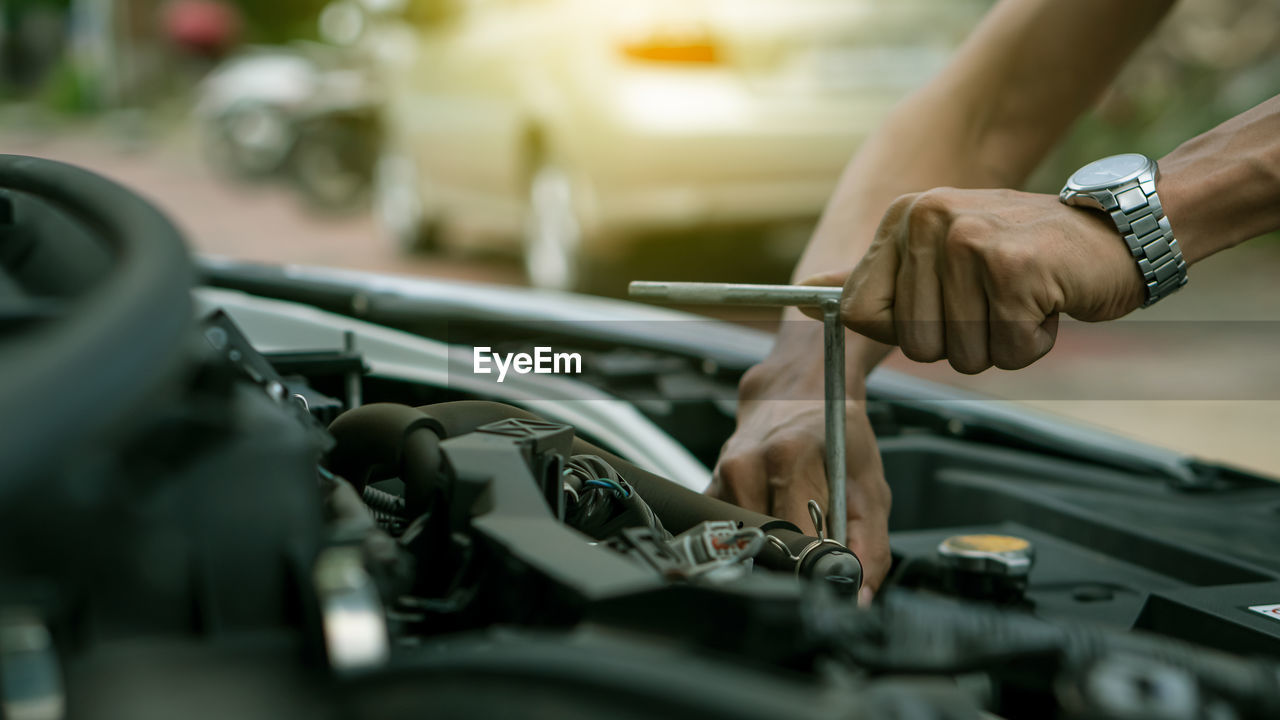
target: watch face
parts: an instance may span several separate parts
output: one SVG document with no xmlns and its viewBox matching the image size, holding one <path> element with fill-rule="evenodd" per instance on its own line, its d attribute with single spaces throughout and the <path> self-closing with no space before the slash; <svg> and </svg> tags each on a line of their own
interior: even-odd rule
<svg viewBox="0 0 1280 720">
<path fill-rule="evenodd" d="M 1128 153 L 1108 157 L 1095 161 L 1077 170 L 1068 181 L 1069 187 L 1075 190 L 1088 191 L 1112 187 L 1135 178 L 1149 167 L 1150 161 L 1146 156 L 1134 153 Z"/>
</svg>

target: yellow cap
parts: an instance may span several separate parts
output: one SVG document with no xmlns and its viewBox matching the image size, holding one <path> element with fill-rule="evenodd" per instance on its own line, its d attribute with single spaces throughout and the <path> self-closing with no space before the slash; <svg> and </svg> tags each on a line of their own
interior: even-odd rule
<svg viewBox="0 0 1280 720">
<path fill-rule="evenodd" d="M 1025 575 L 1030 569 L 1034 556 L 1033 546 L 1028 540 L 1014 536 L 991 534 L 953 535 L 940 543 L 938 553 L 947 562 L 958 568 L 972 571 L 997 573 L 1007 575 Z"/>
</svg>

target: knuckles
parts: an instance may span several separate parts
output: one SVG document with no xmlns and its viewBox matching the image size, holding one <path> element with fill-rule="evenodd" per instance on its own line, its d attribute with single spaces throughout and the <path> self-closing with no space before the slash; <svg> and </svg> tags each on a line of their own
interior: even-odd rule
<svg viewBox="0 0 1280 720">
<path fill-rule="evenodd" d="M 1012 280 L 1036 271 L 1039 259 L 1034 244 L 1009 238 L 1000 221 L 980 207 L 972 208 L 972 192 L 950 188 L 936 188 L 910 196 L 908 219 L 910 229 L 903 238 L 905 251 L 921 257 L 928 253 L 943 252 L 945 256 L 962 258 L 966 256 L 978 259 L 994 280 Z"/>
<path fill-rule="evenodd" d="M 808 453 L 821 448 L 813 439 L 807 436 L 793 433 L 787 433 L 771 439 L 763 448 L 763 456 L 769 468 L 785 469 L 793 466 L 797 459 Z"/>
<path fill-rule="evenodd" d="M 1008 352 L 993 353 L 993 363 L 996 368 L 1003 370 L 1017 370 L 1029 366 L 1036 358 L 1031 357 Z"/>
<path fill-rule="evenodd" d="M 760 459 L 753 454 L 722 455 L 712 475 L 712 481 L 706 491 L 708 495 L 733 503 L 741 503 L 743 499 L 753 495 L 759 474 L 753 471 L 754 467 L 759 465 Z"/>
<path fill-rule="evenodd" d="M 991 238 L 992 234 L 988 223 L 976 217 L 968 215 L 963 215 L 953 219 L 948 228 L 945 240 L 948 255 L 953 256 L 957 254 L 976 256 L 982 256 L 992 251 Z"/>
<path fill-rule="evenodd" d="M 933 222 L 950 217 L 955 206 L 958 191 L 953 188 L 945 187 L 938 187 L 910 196 L 911 202 L 909 213 L 912 222 Z"/>
<path fill-rule="evenodd" d="M 935 253 L 939 250 L 938 243 L 940 239 L 945 241 L 948 228 L 952 225 L 953 209 L 952 190 L 948 188 L 937 188 L 911 196 L 910 208 L 906 211 L 907 223 L 905 237 L 901 238 L 905 252 L 921 258 Z"/>
<path fill-rule="evenodd" d="M 948 358 L 951 367 L 958 372 L 968 375 L 975 375 L 980 373 L 991 367 L 992 363 L 959 356 L 953 353 Z"/>
<path fill-rule="evenodd" d="M 985 264 L 988 274 L 994 282 L 1006 284 L 1022 281 L 1024 282 L 1035 274 L 1038 268 L 1039 256 L 1033 246 L 1027 243 L 1011 242 L 1002 242 L 989 249 L 984 255 Z"/>
<path fill-rule="evenodd" d="M 992 348 L 992 358 L 994 366 L 1003 370 L 1017 370 L 1027 367 L 1037 361 L 1051 350 L 1056 341 L 1056 337 L 1049 337 L 1047 341 L 1047 347 L 1041 348 L 1034 347 L 1032 339 L 1033 333 L 1028 333 L 1028 338 L 1024 344 L 1017 345 L 1005 344 Z"/>
<path fill-rule="evenodd" d="M 899 330 L 898 334 L 901 342 L 900 347 L 905 357 L 913 361 L 923 363 L 932 363 L 942 359 L 946 356 L 942 347 L 938 344 L 930 342 L 911 340 L 912 334 L 904 330 Z"/>
<path fill-rule="evenodd" d="M 740 454 L 727 454 L 721 457 L 716 467 L 714 475 L 718 484 L 726 488 L 733 488 L 742 487 L 749 477 L 754 476 L 750 469 L 760 463 L 760 458 L 754 453 Z"/>
<path fill-rule="evenodd" d="M 761 363 L 752 366 L 741 376 L 738 386 L 739 401 L 744 401 L 768 399 L 770 395 L 777 395 L 780 391 L 775 387 L 780 377 L 777 367 Z"/>
<path fill-rule="evenodd" d="M 896 344 L 896 335 L 891 322 L 887 322 L 885 318 L 875 313 L 854 298 L 842 301 L 841 308 L 841 321 L 848 328 L 859 334 L 885 344 Z"/>
</svg>

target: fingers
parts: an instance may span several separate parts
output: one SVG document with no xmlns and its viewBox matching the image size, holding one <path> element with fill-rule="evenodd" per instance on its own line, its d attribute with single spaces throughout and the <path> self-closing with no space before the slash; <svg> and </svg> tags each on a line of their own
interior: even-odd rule
<svg viewBox="0 0 1280 720">
<path fill-rule="evenodd" d="M 901 258 L 899 248 L 901 236 L 908 231 L 909 214 L 915 195 L 906 195 L 894 201 L 884 215 L 872 243 L 862 259 L 849 275 L 845 283 L 841 306 L 842 321 L 852 330 L 879 342 L 896 345 L 898 341 L 894 320 L 898 278 Z"/>
<path fill-rule="evenodd" d="M 862 565 L 863 573 L 863 585 L 859 595 L 859 603 L 865 605 L 880 589 L 890 569 L 892 561 L 887 528 L 879 518 L 868 517 L 860 520 L 850 519 L 847 546 L 858 558 Z"/>
<path fill-rule="evenodd" d="M 1041 321 L 1039 317 L 1005 303 L 993 303 L 990 309 L 990 361 L 995 367 L 1006 370 L 1014 370 L 1026 367 L 1045 355 L 1054 346 L 1058 324 L 1058 314 L 1054 313 Z"/>
<path fill-rule="evenodd" d="M 945 354 L 953 369 L 966 374 L 976 374 L 991 367 L 990 329 L 988 325 L 989 314 L 987 293 L 974 241 L 969 235 L 960 231 L 962 226 L 953 224 L 944 253 L 939 255 L 936 271 L 942 278 L 942 300 L 945 336 L 943 343 Z"/>
<path fill-rule="evenodd" d="M 1058 314 L 1029 303 L 1027 294 L 1017 291 L 1016 279 L 1026 279 L 1034 272 L 1033 261 L 1026 249 L 1007 245 L 1002 252 L 990 254 L 985 266 L 984 289 L 989 298 L 990 346 L 991 361 L 998 368 L 1012 370 L 1028 366 L 1047 353 L 1055 343 L 1058 324 Z"/>
<path fill-rule="evenodd" d="M 805 372 L 803 368 L 790 364 L 781 366 L 755 367 L 744 376 L 739 392 L 748 400 L 739 404 L 737 429 L 724 445 L 708 494 L 787 520 L 806 533 L 816 533 L 806 507 L 810 499 L 828 507 L 823 403 L 819 400 L 761 400 L 776 395 L 778 378 L 786 378 L 785 389 L 792 397 L 798 390 L 790 384 Z M 875 436 L 860 402 L 849 402 L 846 417 L 846 498 L 849 546 L 863 563 L 867 587 L 878 588 L 890 566 L 887 533 L 890 493 L 883 474 Z"/>
<path fill-rule="evenodd" d="M 851 271 L 848 269 L 844 269 L 825 272 L 810 276 L 798 282 L 797 284 L 807 286 L 814 286 L 835 287 L 844 285 Z"/>
<path fill-rule="evenodd" d="M 946 358 L 957 371 L 973 375 L 991 366 L 1014 370 L 1035 362 L 1053 347 L 1057 328 L 1056 314 L 1066 308 L 1087 307 L 1070 299 L 1077 296 L 1107 307 L 1093 315 L 1112 317 L 1132 303 L 1124 292 L 1114 291 L 1115 282 L 1077 268 L 1094 263 L 1092 258 L 1066 265 L 1092 227 L 1050 196 L 994 190 L 959 190 L 942 188 L 898 198 L 885 214 L 869 251 L 848 277 L 842 301 L 842 319 L 853 330 L 879 341 L 899 345 L 907 358 L 923 363 Z"/>
<path fill-rule="evenodd" d="M 905 195 L 893 202 L 883 217 L 871 246 L 862 260 L 848 276 L 842 301 L 842 318 L 848 327 L 877 341 L 899 345 L 908 358 L 923 362 L 933 362 L 946 356 L 942 286 L 937 272 L 939 248 L 935 235 L 946 232 L 946 217 L 939 191 Z"/>
<path fill-rule="evenodd" d="M 877 457 L 873 468 L 857 468 L 847 480 L 848 509 L 846 545 L 858 558 L 862 565 L 864 589 L 873 594 L 878 591 L 890 568 L 892 560 L 888 538 L 889 491 L 882 475 Z M 794 523 L 806 534 L 817 534 L 807 512 L 807 504 L 810 499 L 816 500 L 822 508 L 828 507 L 824 463 L 820 452 L 798 459 L 792 481 L 786 490 L 775 495 L 774 515 Z M 868 458 L 864 454 L 852 462 L 868 464 Z"/>
<path fill-rule="evenodd" d="M 904 355 L 913 360 L 928 363 L 947 357 L 943 321 L 942 287 L 937 271 L 939 261 L 937 245 L 922 239 L 921 228 L 911 228 L 902 248 L 901 263 L 897 277 L 893 312 L 896 337 Z"/>
<path fill-rule="evenodd" d="M 849 436 L 849 457 L 847 546 L 857 555 L 863 566 L 863 586 L 859 594 L 859 603 L 865 605 L 880 588 L 891 567 L 892 559 L 889 542 L 888 522 L 892 501 L 891 491 L 885 479 L 874 435 L 869 425 L 864 423 L 852 427 Z"/>
<path fill-rule="evenodd" d="M 769 511 L 768 485 L 765 464 L 752 452 L 751 454 L 728 455 L 722 456 L 713 474 L 713 480 L 705 493 L 749 510 L 764 513 Z"/>
<path fill-rule="evenodd" d="M 808 512 L 808 500 L 813 499 L 823 508 L 829 508 L 824 455 L 824 444 L 811 442 L 807 447 L 797 447 L 789 451 L 789 457 L 779 456 L 784 472 L 779 474 L 782 483 L 775 489 L 771 511 L 775 516 L 793 523 L 805 534 L 816 536 L 818 533 Z"/>
<path fill-rule="evenodd" d="M 801 434 L 771 439 L 759 448 L 744 454 L 722 456 L 706 493 L 745 508 L 768 514 L 792 523 L 805 534 L 817 535 L 806 507 L 810 499 L 816 500 L 822 508 L 827 506 L 826 480 L 823 442 Z"/>
<path fill-rule="evenodd" d="M 888 517 L 891 495 L 884 477 L 873 435 L 869 428 L 860 423 L 851 429 L 847 484 L 847 545 L 863 565 L 863 594 L 869 599 L 880 587 L 890 568 L 892 560 L 888 539 Z M 817 534 L 807 510 L 808 501 L 813 498 L 822 508 L 827 508 L 826 472 L 823 445 L 816 443 L 786 449 L 773 458 L 781 470 L 784 466 L 790 470 L 777 474 L 785 479 L 785 484 L 774 488 L 770 514 L 794 523 L 806 534 Z"/>
<path fill-rule="evenodd" d="M 826 272 L 810 276 L 798 282 L 799 285 L 831 287 L 844 286 L 851 270 L 845 269 Z M 821 308 L 808 306 L 799 308 L 801 312 L 807 316 L 817 320 L 823 320 L 823 312 Z"/>
</svg>

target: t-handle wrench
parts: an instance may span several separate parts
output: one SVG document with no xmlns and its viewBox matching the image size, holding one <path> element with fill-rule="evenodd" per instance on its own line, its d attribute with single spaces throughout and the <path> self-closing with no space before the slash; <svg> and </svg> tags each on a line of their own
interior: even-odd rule
<svg viewBox="0 0 1280 720">
<path fill-rule="evenodd" d="M 844 328 L 839 316 L 841 287 L 723 283 L 634 281 L 629 286 L 630 297 L 672 303 L 728 305 L 818 307 L 822 312 L 824 331 L 824 406 L 828 507 L 826 518 L 829 536 L 837 542 L 846 545 L 846 438 L 845 353 Z"/>
</svg>

